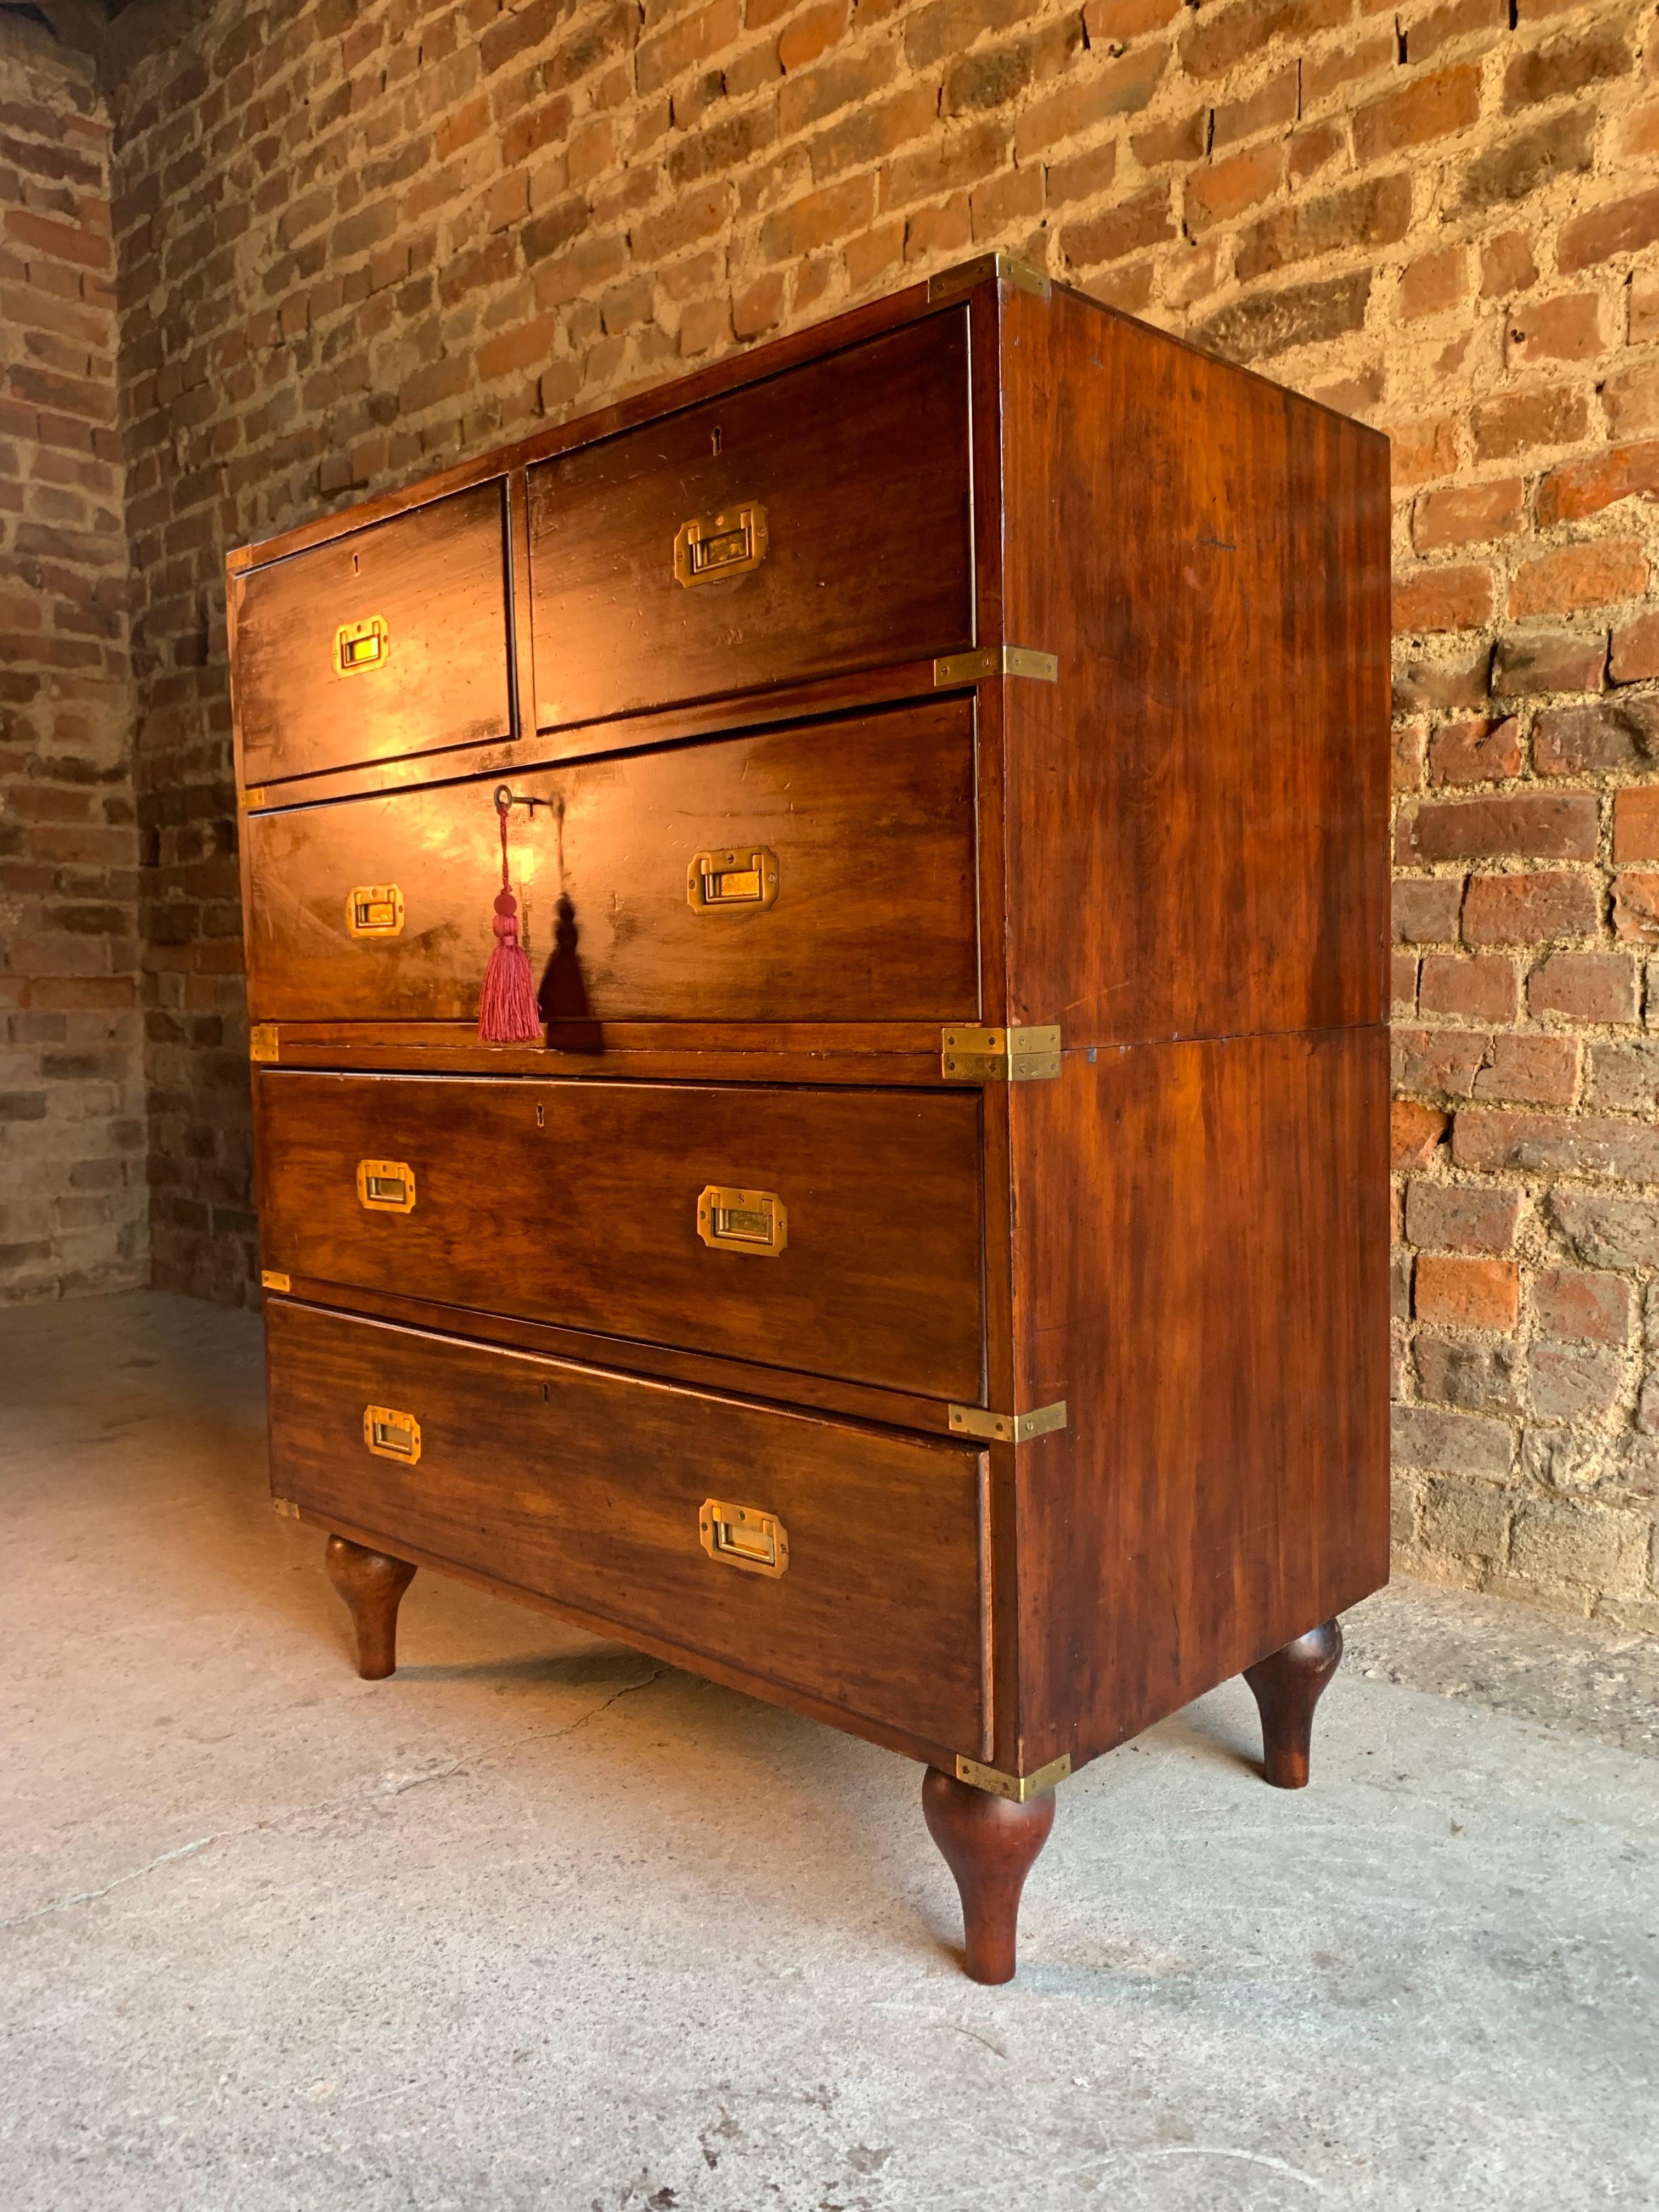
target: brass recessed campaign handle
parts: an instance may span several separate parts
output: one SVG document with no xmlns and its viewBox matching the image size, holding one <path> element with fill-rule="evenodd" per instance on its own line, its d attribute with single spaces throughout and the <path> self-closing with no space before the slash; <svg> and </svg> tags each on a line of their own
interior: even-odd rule
<svg viewBox="0 0 1659 2212">
<path fill-rule="evenodd" d="M 776 901 L 779 887 L 779 865 L 775 853 L 769 848 L 748 846 L 738 848 L 700 852 L 695 855 L 688 868 L 687 898 L 693 911 L 701 914 L 766 910 Z"/>
<path fill-rule="evenodd" d="M 780 1577 L 788 1568 L 787 1532 L 776 1516 L 761 1509 L 708 1498 L 699 1510 L 700 1544 L 711 1559 L 772 1578 Z"/>
<path fill-rule="evenodd" d="M 412 1465 L 420 1460 L 422 1449 L 421 1425 L 413 1414 L 389 1407 L 371 1405 L 365 1407 L 362 1424 L 365 1443 L 373 1454 Z"/>
<path fill-rule="evenodd" d="M 413 1211 L 416 1202 L 416 1179 L 411 1167 L 398 1160 L 360 1160 L 356 1172 L 358 1199 L 366 1210 L 408 1213 Z"/>
<path fill-rule="evenodd" d="M 690 520 L 681 525 L 674 541 L 673 566 L 677 580 L 684 586 L 719 580 L 756 569 L 766 556 L 769 544 L 766 510 L 758 501 L 747 501 L 711 515 Z"/>
<path fill-rule="evenodd" d="M 390 657 L 390 627 L 383 617 L 374 616 L 360 622 L 340 626 L 335 632 L 333 650 L 336 672 L 344 675 L 383 666 Z"/>
<path fill-rule="evenodd" d="M 708 1186 L 699 1195 L 696 1212 L 697 1233 L 705 1244 L 712 1249 L 763 1256 L 778 1256 L 787 1243 L 787 1211 L 778 1195 L 766 1191 Z"/>
<path fill-rule="evenodd" d="M 395 884 L 378 884 L 353 887 L 347 895 L 345 909 L 348 931 L 354 939 L 395 937 L 402 933 L 405 918 L 405 903 L 400 888 Z"/>
</svg>

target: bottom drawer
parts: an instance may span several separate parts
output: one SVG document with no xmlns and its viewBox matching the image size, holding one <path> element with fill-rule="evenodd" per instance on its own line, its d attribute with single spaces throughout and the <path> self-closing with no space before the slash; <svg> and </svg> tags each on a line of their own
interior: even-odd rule
<svg viewBox="0 0 1659 2212">
<path fill-rule="evenodd" d="M 986 1455 L 950 1443 L 910 1439 L 271 1299 L 266 1311 L 272 1479 L 276 1493 L 398 1549 L 398 1542 L 608 1621 L 925 1741 L 983 1758 L 990 1756 L 985 1553 Z"/>
</svg>

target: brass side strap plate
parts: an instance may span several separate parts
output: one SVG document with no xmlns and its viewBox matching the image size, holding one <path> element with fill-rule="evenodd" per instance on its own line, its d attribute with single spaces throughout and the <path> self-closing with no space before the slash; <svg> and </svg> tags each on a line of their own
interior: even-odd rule
<svg viewBox="0 0 1659 2212">
<path fill-rule="evenodd" d="M 987 281 L 1000 281 L 1047 301 L 1052 295 L 1052 281 L 1044 272 L 1001 251 L 980 256 L 929 279 L 929 304 L 956 296 Z"/>
<path fill-rule="evenodd" d="M 273 1024 L 257 1024 L 251 1026 L 249 1038 L 249 1057 L 253 1063 L 276 1063 L 279 1056 L 279 1027 Z"/>
<path fill-rule="evenodd" d="M 734 1188 L 708 1186 L 699 1194 L 696 1209 L 697 1233 L 706 1247 L 759 1256 L 779 1256 L 787 1244 L 787 1209 L 775 1193 Z"/>
<path fill-rule="evenodd" d="M 768 553 L 769 536 L 765 507 L 757 501 L 747 501 L 714 514 L 687 520 L 680 526 L 674 540 L 673 568 L 677 581 L 687 586 L 722 579 L 757 569 Z"/>
<path fill-rule="evenodd" d="M 412 1465 L 420 1460 L 422 1449 L 421 1425 L 416 1417 L 404 1411 L 372 1405 L 363 1409 L 363 1441 L 373 1454 Z"/>
<path fill-rule="evenodd" d="M 955 1761 L 957 1779 L 985 1791 L 1015 1802 L 1025 1802 L 1049 1790 L 1072 1773 L 1071 1754 L 1065 1753 L 1030 1774 L 1018 1778 L 958 1755 Z"/>
<path fill-rule="evenodd" d="M 375 616 L 354 623 L 342 625 L 334 634 L 333 658 L 337 674 L 347 675 L 383 666 L 390 657 L 389 627 L 384 617 Z"/>
<path fill-rule="evenodd" d="M 285 1498 L 273 1496 L 271 1502 L 274 1510 L 279 1517 L 296 1520 L 300 1518 L 301 1509 L 296 1502 Z"/>
<path fill-rule="evenodd" d="M 251 787 L 243 790 L 240 795 L 240 803 L 244 811 L 252 811 L 262 808 L 266 805 L 266 790 L 260 787 Z"/>
<path fill-rule="evenodd" d="M 1061 1033 L 1058 1024 L 1036 1027 L 997 1028 L 952 1028 L 941 1031 L 941 1072 L 945 1080 L 974 1083 L 1004 1081 L 1017 1082 L 1056 1079 L 1060 1074 Z"/>
<path fill-rule="evenodd" d="M 711 1559 L 774 1579 L 781 1577 L 788 1566 L 787 1533 L 776 1516 L 758 1508 L 709 1498 L 704 1501 L 699 1513 L 699 1535 L 702 1547 Z"/>
<path fill-rule="evenodd" d="M 1058 656 L 1033 648 L 1006 645 L 936 659 L 933 666 L 935 688 L 954 686 L 1004 676 L 1018 677 L 1048 682 L 1058 681 Z"/>
<path fill-rule="evenodd" d="M 406 1214 L 413 1211 L 416 1202 L 416 1179 L 412 1168 L 404 1162 L 367 1158 L 359 1162 L 356 1173 L 358 1200 L 366 1210 Z"/>
<path fill-rule="evenodd" d="M 780 876 L 776 854 L 769 848 L 743 847 L 739 848 L 701 852 L 694 855 L 687 871 L 687 902 L 695 913 L 760 912 L 771 908 L 778 896 Z"/>
<path fill-rule="evenodd" d="M 1023 1443 L 1067 1426 L 1067 1402 L 1062 1400 L 1024 1413 L 1006 1414 L 975 1407 L 951 1404 L 947 1411 L 951 1432 L 990 1441 Z"/>
<path fill-rule="evenodd" d="M 288 1294 L 291 1290 L 291 1279 L 289 1273 L 273 1269 L 262 1270 L 260 1278 L 262 1289 Z"/>
<path fill-rule="evenodd" d="M 354 939 L 391 938 L 401 935 L 405 921 L 405 901 L 399 887 L 394 884 L 354 886 L 346 895 L 345 913 L 348 932 Z"/>
</svg>

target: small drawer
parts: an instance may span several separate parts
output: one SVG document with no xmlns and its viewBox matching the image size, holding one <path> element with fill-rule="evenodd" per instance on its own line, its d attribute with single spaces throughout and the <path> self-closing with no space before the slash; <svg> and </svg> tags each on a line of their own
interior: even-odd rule
<svg viewBox="0 0 1659 2212">
<path fill-rule="evenodd" d="M 799 728 L 514 774 L 512 789 L 548 803 L 512 811 L 508 847 L 525 933 L 548 1018 L 741 1021 L 974 1020 L 978 1004 L 973 703 L 958 697 Z M 473 1020 L 489 954 L 501 851 L 492 777 L 255 813 L 246 820 L 250 884 L 246 943 L 251 1010 L 258 1021 Z"/>
<path fill-rule="evenodd" d="M 978 1094 L 319 1073 L 263 1069 L 258 1085 L 261 1239 L 266 1264 L 290 1277 L 428 1299 L 953 1401 L 979 1401 L 984 1324 Z"/>
<path fill-rule="evenodd" d="M 538 465 L 529 471 L 532 594 L 538 725 L 544 729 L 769 684 L 952 653 L 975 642 L 967 310 L 961 307 Z"/>
<path fill-rule="evenodd" d="M 400 1543 L 514 1588 L 702 1656 L 927 1741 L 981 1758 L 989 1756 L 984 1547 L 987 1463 L 982 1453 L 471 1345 L 277 1300 L 266 1314 L 272 1489 L 320 1517 L 397 1550 Z"/>
<path fill-rule="evenodd" d="M 245 782 L 257 786 L 333 769 L 506 737 L 510 732 L 503 490 L 497 479 L 239 574 L 232 580 L 233 677 Z"/>
</svg>

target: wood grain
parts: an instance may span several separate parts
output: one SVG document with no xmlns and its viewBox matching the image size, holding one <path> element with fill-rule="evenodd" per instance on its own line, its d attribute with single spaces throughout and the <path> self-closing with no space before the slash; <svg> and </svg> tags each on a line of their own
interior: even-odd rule
<svg viewBox="0 0 1659 2212">
<path fill-rule="evenodd" d="M 509 735 L 511 728 L 502 486 L 495 479 L 355 534 L 231 576 L 234 623 L 233 682 L 242 781 L 251 784 Z M 379 616 L 389 625 L 389 648 L 385 665 L 341 676 L 333 658 L 337 628 Z"/>
<path fill-rule="evenodd" d="M 979 1556 L 983 1455 L 961 1446 L 893 1436 L 423 1335 L 278 1300 L 267 1311 L 272 1467 L 276 1486 L 308 1512 L 368 1533 L 395 1531 L 422 1553 L 582 1607 L 591 1615 L 739 1664 L 752 1675 L 979 1757 L 987 1727 Z M 787 1532 L 788 1571 L 773 1580 L 708 1559 L 698 1538 L 699 1508 L 709 1496 L 776 1514 Z M 366 1403 L 414 1413 L 422 1429 L 419 1464 L 405 1467 L 368 1453 L 361 1431 Z"/>
<path fill-rule="evenodd" d="M 546 805 L 513 810 L 509 860 L 546 1018 L 586 1020 L 959 1020 L 975 1018 L 978 1002 L 973 706 L 954 697 L 830 723 L 514 775 L 511 788 Z M 474 1019 L 491 939 L 491 900 L 500 876 L 494 777 L 254 814 L 246 823 L 250 898 L 246 943 L 251 1012 L 259 1021 Z M 775 853 L 781 878 L 776 902 L 765 911 L 696 914 L 687 902 L 687 869 L 699 851 L 760 846 Z M 403 934 L 381 940 L 351 937 L 345 903 L 354 884 L 398 884 L 407 903 Z"/>
<path fill-rule="evenodd" d="M 258 1148 L 263 1264 L 290 1274 L 487 1310 L 953 1400 L 978 1402 L 984 1363 L 978 1097 L 971 1094 L 368 1077 L 264 1071 L 259 1085 Z M 696 1200 L 708 1185 L 774 1192 L 787 1210 L 787 1245 L 774 1257 L 708 1248 L 697 1235 Z M 394 1159 L 412 1170 L 417 1201 L 408 1212 L 366 1211 L 356 1194 L 359 1160 Z"/>
<path fill-rule="evenodd" d="M 1389 1533 L 1389 1229 L 1387 1033 L 1381 1028 L 1121 1050 L 1067 1058 L 1060 1081 L 1018 1085 L 1012 1096 L 1018 1404 L 1067 1401 L 1068 1429 L 1018 1449 L 1021 1745 L 1027 1770 L 1068 1749 L 1077 1759 L 1105 1750 L 1384 1583 Z"/>
<path fill-rule="evenodd" d="M 958 651 L 974 642 L 967 313 L 960 306 L 890 333 L 533 466 L 529 472 L 536 714 L 543 728 L 827 672 Z M 766 508 L 770 547 L 757 568 L 685 586 L 673 574 L 675 536 L 683 522 L 733 508 L 755 499 Z"/>
<path fill-rule="evenodd" d="M 1059 289 L 1049 303 L 1012 291 L 1002 301 L 1008 637 L 1060 656 L 1058 684 L 1007 681 L 1007 900 L 1014 1022 L 1061 1022 L 1068 1046 L 1371 1024 L 1385 1018 L 1389 651 L 1389 447 L 1382 435 Z"/>
</svg>

